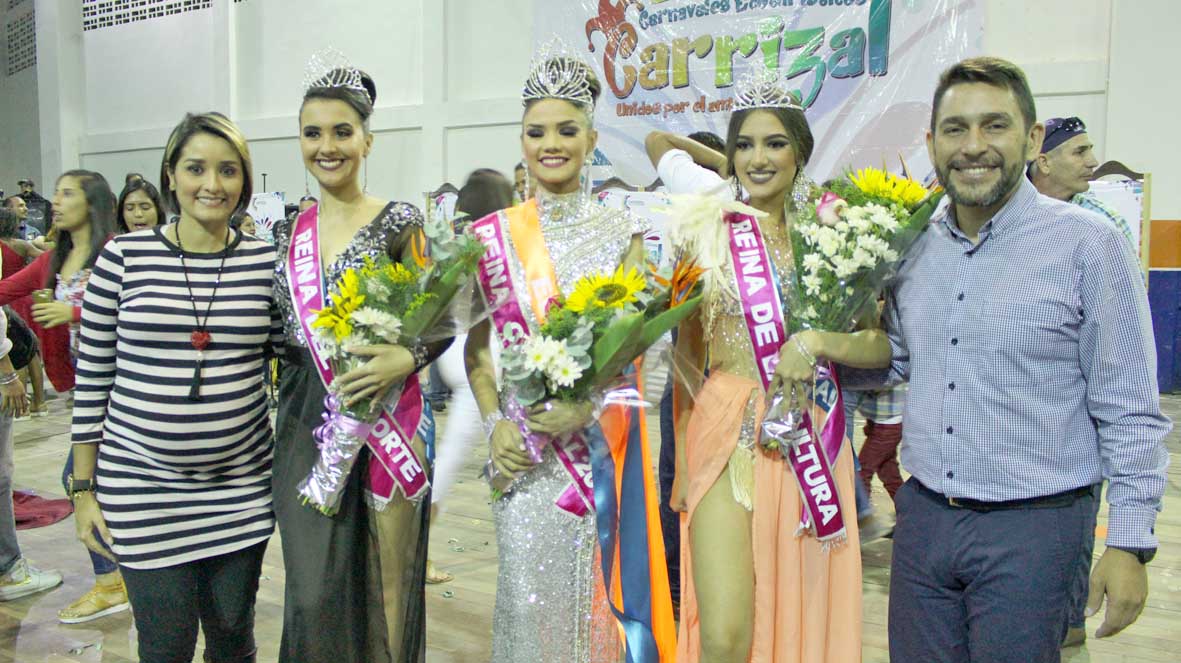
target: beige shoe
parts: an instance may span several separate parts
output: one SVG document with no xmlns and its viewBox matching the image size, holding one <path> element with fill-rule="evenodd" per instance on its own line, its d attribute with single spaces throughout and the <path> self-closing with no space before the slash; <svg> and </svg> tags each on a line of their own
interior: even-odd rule
<svg viewBox="0 0 1181 663">
<path fill-rule="evenodd" d="M 124 611 L 130 608 L 124 584 L 120 578 L 118 585 L 104 585 L 97 583 L 85 594 L 67 607 L 58 612 L 59 621 L 64 624 L 75 624 L 88 622 L 109 615 Z"/>
<path fill-rule="evenodd" d="M 0 579 L 0 601 L 7 601 L 15 599 L 55 587 L 62 582 L 62 576 L 54 571 L 42 571 L 28 564 L 26 558 L 20 557 L 13 563 L 11 567 Z"/>
</svg>

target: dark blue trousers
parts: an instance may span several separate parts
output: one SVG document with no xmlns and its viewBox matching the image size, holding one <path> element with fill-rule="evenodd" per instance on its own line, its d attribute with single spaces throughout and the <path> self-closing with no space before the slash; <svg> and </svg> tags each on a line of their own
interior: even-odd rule
<svg viewBox="0 0 1181 663">
<path fill-rule="evenodd" d="M 660 404 L 660 420 L 661 440 L 658 467 L 658 476 L 660 492 L 660 503 L 659 508 L 671 594 L 674 603 L 680 604 L 680 547 L 679 514 L 671 509 L 669 505 L 676 465 L 675 444 L 675 429 L 673 417 L 673 378 L 671 370 Z"/>
<path fill-rule="evenodd" d="M 1078 553 L 1071 590 L 1070 602 L 1069 627 L 1085 627 L 1085 610 L 1089 594 L 1089 578 L 1092 567 L 1095 539 L 1095 529 L 1097 522 L 1097 517 L 1101 504 L 1102 489 L 1103 483 L 1094 485 L 1094 498 L 1087 531 Z"/>
<path fill-rule="evenodd" d="M 1071 583 L 1088 526 L 1092 527 L 1093 494 L 1083 495 L 1065 507 L 1029 508 L 980 512 L 949 506 L 911 477 L 898 492 L 894 500 L 898 518 L 894 536 L 888 623 L 890 656 L 893 663 L 1057 663 L 1067 624 Z"/>
<path fill-rule="evenodd" d="M 187 663 L 192 662 L 200 628 L 205 637 L 205 661 L 212 663 L 256 663 L 256 645 L 254 635 L 255 605 L 267 540 L 241 550 L 168 567 L 145 570 L 123 567 L 122 572 L 129 596 L 138 633 L 138 652 L 141 663 Z"/>
</svg>

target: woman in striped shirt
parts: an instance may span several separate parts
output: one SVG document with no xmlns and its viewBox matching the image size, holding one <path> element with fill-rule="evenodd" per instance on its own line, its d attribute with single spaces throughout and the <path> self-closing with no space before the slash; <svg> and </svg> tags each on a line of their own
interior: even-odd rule
<svg viewBox="0 0 1181 663">
<path fill-rule="evenodd" d="M 253 611 L 263 555 L 274 525 L 270 489 L 272 435 L 260 373 L 264 358 L 282 330 L 272 307 L 273 248 L 230 228 L 229 220 L 251 197 L 251 161 L 244 137 L 224 115 L 187 115 L 168 140 L 161 171 L 168 205 L 181 213 L 176 223 L 121 235 L 107 244 L 93 270 L 84 299 L 72 437 L 75 469 L 70 492 L 75 504 L 79 538 L 94 552 L 106 553 L 93 532 L 110 544 L 123 572 L 138 631 L 140 660 L 144 662 L 192 660 L 199 625 L 204 629 L 207 661 L 254 661 Z"/>
</svg>

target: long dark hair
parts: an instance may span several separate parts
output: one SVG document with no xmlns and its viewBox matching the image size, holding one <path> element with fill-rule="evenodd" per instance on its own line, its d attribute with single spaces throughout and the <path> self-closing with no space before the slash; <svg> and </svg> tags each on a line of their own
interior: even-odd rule
<svg viewBox="0 0 1181 663">
<path fill-rule="evenodd" d="M 63 178 L 70 177 L 77 179 L 86 199 L 90 226 L 90 250 L 83 268 L 87 269 L 93 267 L 103 247 L 116 228 L 114 208 L 115 198 L 108 183 L 100 173 L 82 169 L 75 169 L 64 173 L 57 179 L 58 185 Z M 56 286 L 58 273 L 74 245 L 70 232 L 58 227 L 56 245 L 50 260 L 50 267 L 45 286 L 52 289 Z"/>
<path fill-rule="evenodd" d="M 167 222 L 167 215 L 158 189 L 144 178 L 140 177 L 136 179 L 131 179 L 126 185 L 120 194 L 116 206 L 116 220 L 119 233 L 129 232 L 129 227 L 124 217 L 124 207 L 127 197 L 136 191 L 143 191 L 154 205 L 157 216 L 157 224 L 161 225 Z"/>
<path fill-rule="evenodd" d="M 0 210 L 0 239 L 13 239 L 17 238 L 19 231 L 20 220 L 14 211 L 3 206 Z"/>
<path fill-rule="evenodd" d="M 477 220 L 512 205 L 512 186 L 508 179 L 498 171 L 488 168 L 481 168 L 472 172 L 463 186 L 459 191 L 456 203 L 456 213 L 462 212 L 472 220 Z"/>
</svg>

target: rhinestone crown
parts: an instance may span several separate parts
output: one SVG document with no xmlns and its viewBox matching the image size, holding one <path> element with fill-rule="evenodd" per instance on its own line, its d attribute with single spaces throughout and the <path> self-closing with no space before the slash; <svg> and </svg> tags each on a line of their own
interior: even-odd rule
<svg viewBox="0 0 1181 663">
<path fill-rule="evenodd" d="M 334 87 L 342 87 L 364 94 L 372 105 L 373 100 L 363 84 L 361 71 L 353 66 L 342 52 L 330 46 L 312 55 L 305 68 L 304 83 L 305 92 L 311 88 Z"/>
<path fill-rule="evenodd" d="M 777 71 L 761 67 L 755 67 L 738 80 L 735 87 L 734 110 L 745 110 L 757 108 L 780 108 L 800 110 L 804 110 L 797 100 L 796 96 L 785 88 Z"/>
<path fill-rule="evenodd" d="M 589 113 L 594 114 L 594 100 L 588 75 L 590 67 L 573 53 L 560 39 L 555 38 L 541 46 L 533 57 L 529 76 L 525 83 L 521 100 L 525 104 L 532 100 L 552 98 L 564 99 L 582 107 Z"/>
</svg>

